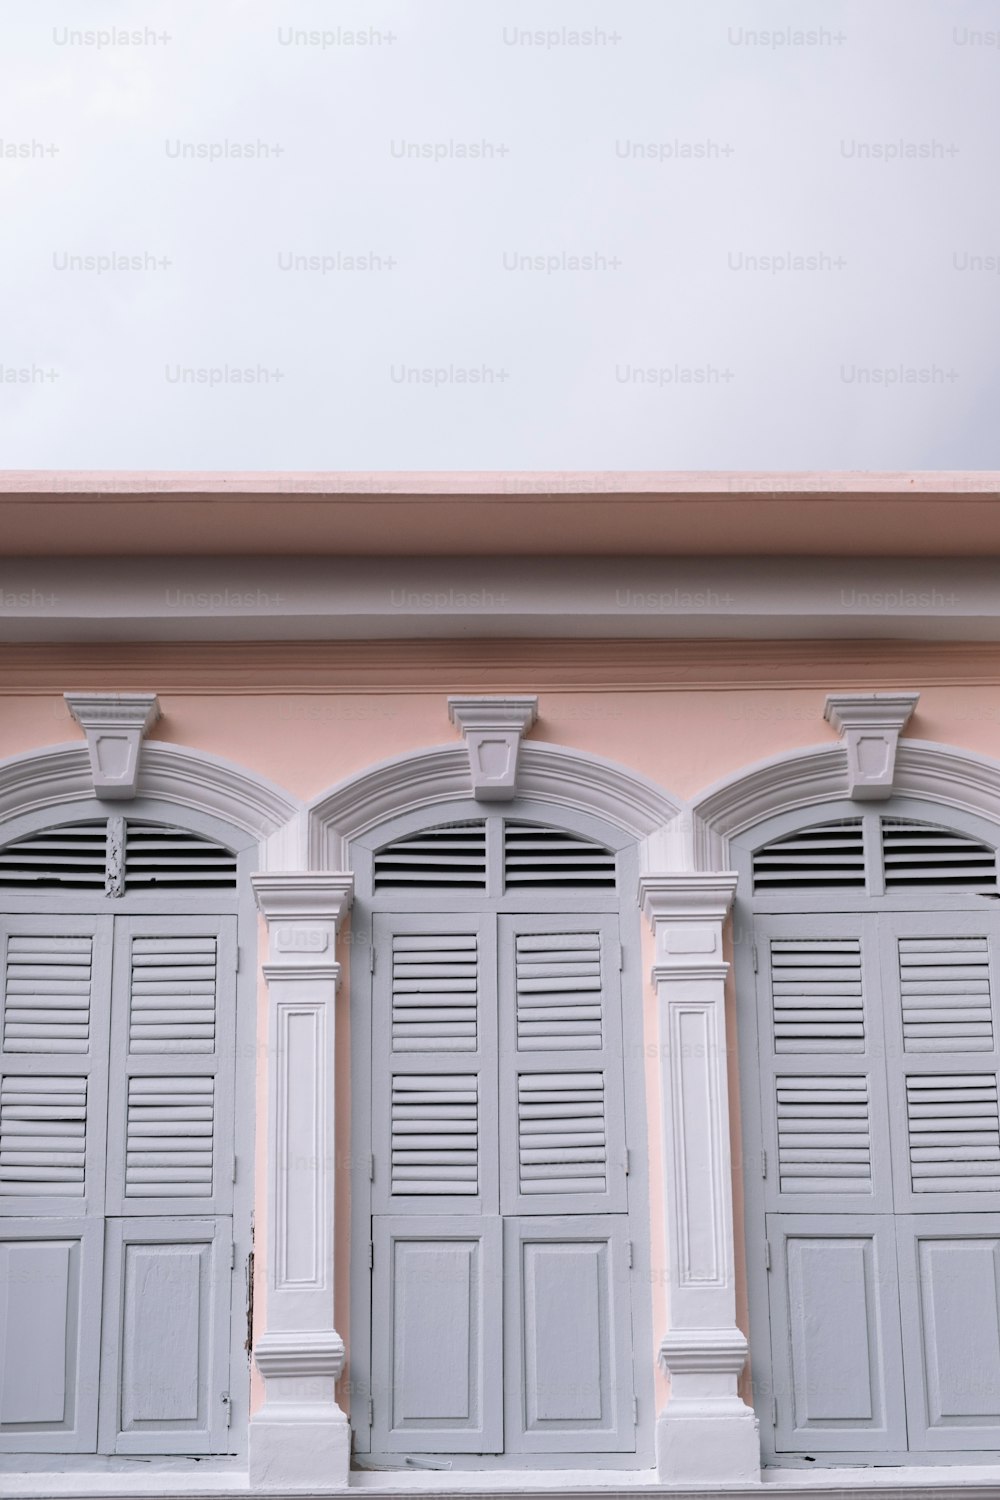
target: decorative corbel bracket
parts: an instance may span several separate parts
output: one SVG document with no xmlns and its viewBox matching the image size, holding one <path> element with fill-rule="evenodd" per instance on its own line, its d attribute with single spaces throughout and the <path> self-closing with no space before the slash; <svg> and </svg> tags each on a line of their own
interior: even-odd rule
<svg viewBox="0 0 1000 1500">
<path fill-rule="evenodd" d="M 68 692 L 63 695 L 68 708 L 85 733 L 90 758 L 95 797 L 105 800 L 123 800 L 135 798 L 142 740 L 162 714 L 155 693 L 130 693 L 120 694 Z"/>
<path fill-rule="evenodd" d="M 851 798 L 860 801 L 888 799 L 893 793 L 895 759 L 899 735 L 914 711 L 919 698 L 918 692 L 862 694 L 831 694 L 827 696 L 824 717 L 845 741 L 848 761 L 848 791 Z"/>
<path fill-rule="evenodd" d="M 477 801 L 510 801 L 517 795 L 517 766 L 520 741 L 537 720 L 537 696 L 501 697 L 452 697 L 448 698 L 449 718 L 462 732 L 468 746 L 473 794 Z"/>
</svg>

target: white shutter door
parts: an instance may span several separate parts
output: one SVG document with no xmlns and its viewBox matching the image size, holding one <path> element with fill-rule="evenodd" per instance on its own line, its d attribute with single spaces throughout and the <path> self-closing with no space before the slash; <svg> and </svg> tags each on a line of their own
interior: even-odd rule
<svg viewBox="0 0 1000 1500">
<path fill-rule="evenodd" d="M 0 1215 L 83 1215 L 103 1212 L 104 1196 L 108 1036 L 111 978 L 111 919 L 8 916 L 0 919 L 2 942 L 2 1006 L 0 1040 Z"/>
<path fill-rule="evenodd" d="M 618 917 L 596 914 L 592 916 L 499 916 L 499 1003 L 501 1143 L 501 1200 L 504 1213 L 555 1214 L 623 1212 L 627 1210 L 625 1128 Z"/>
<path fill-rule="evenodd" d="M 101 1392 L 101 1450 L 121 1454 L 176 1453 L 222 1453 L 228 1449 L 228 1431 L 231 1221 L 224 1218 L 141 1218 L 108 1220 Z"/>
<path fill-rule="evenodd" d="M 387 1453 L 438 1452 L 498 1453 L 503 1450 L 502 1277 L 501 1220 L 495 1215 L 474 1217 L 404 1215 L 374 1220 L 373 1388 L 374 1397 L 373 1449 Z"/>
<path fill-rule="evenodd" d="M 115 1215 L 158 1214 L 229 1214 L 232 1207 L 236 917 L 119 917 L 115 934 L 114 1015 L 111 1056 L 116 1085 L 110 1101 L 108 1172 L 108 1212 Z"/>
<path fill-rule="evenodd" d="M 103 1245 L 103 1220 L 52 1216 L 0 1220 L 0 1452 L 95 1452 L 97 1442 L 98 1389 Z"/>
<path fill-rule="evenodd" d="M 894 1227 L 891 1215 L 768 1215 L 767 1234 L 772 1263 L 768 1279 L 776 1413 L 775 1445 L 778 1453 L 886 1452 L 907 1447 Z"/>
<path fill-rule="evenodd" d="M 1000 1216 L 991 1214 L 899 1216 L 896 1220 L 910 1443 L 914 1452 L 979 1451 L 1000 1450 Z"/>
<path fill-rule="evenodd" d="M 876 929 L 871 918 L 821 915 L 760 918 L 755 925 L 761 1098 L 766 1159 L 762 1166 L 769 1209 L 787 1212 L 890 1212 L 892 1207 L 891 1162 Z"/>
<path fill-rule="evenodd" d="M 894 1144 L 895 1210 L 909 1214 L 1000 1212 L 1000 1028 L 996 1011 L 1000 982 L 1000 920 L 989 907 L 981 913 L 887 914 L 880 918 L 886 1011 L 892 1025 L 889 1076 Z"/>
<path fill-rule="evenodd" d="M 635 1452 L 632 1406 L 632 1353 L 627 1220 L 624 1215 L 573 1215 L 561 1220 L 532 1217 L 505 1219 L 505 1447 L 515 1453 Z"/>
<path fill-rule="evenodd" d="M 372 1092 L 374 1163 L 373 1209 L 375 1213 L 466 1214 L 497 1212 L 496 1074 L 496 1012 L 494 919 L 468 915 L 451 917 L 378 915 L 373 919 L 376 966 L 373 987 L 373 1069 Z"/>
</svg>

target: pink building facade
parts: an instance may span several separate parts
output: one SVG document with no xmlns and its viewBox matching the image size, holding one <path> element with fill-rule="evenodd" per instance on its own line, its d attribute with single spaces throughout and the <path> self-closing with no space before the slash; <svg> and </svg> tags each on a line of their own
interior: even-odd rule
<svg viewBox="0 0 1000 1500">
<path fill-rule="evenodd" d="M 131 1494 L 137 1471 L 154 1494 L 550 1490 L 756 1493 L 761 1484 L 903 1494 L 1000 1483 L 1000 923 L 996 861 L 1000 840 L 1000 479 L 993 475 L 6 475 L 0 496 L 5 558 L 0 597 L 0 911 L 5 943 L 0 1079 L 0 1278 L 4 1284 L 0 1453 L 18 1494 Z"/>
</svg>

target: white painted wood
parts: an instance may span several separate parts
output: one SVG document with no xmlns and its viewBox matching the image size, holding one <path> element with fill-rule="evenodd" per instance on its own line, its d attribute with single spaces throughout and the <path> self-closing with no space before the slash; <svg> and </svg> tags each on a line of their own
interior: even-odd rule
<svg viewBox="0 0 1000 1500">
<path fill-rule="evenodd" d="M 504 1334 L 506 1450 L 514 1453 L 633 1452 L 636 1445 L 632 1410 L 630 1302 L 621 1290 L 628 1282 L 627 1219 L 622 1215 L 571 1215 L 558 1218 L 504 1218 L 505 1292 Z"/>
<path fill-rule="evenodd" d="M 114 1218 L 107 1224 L 101 1384 L 101 1451 L 124 1454 L 219 1453 L 228 1451 L 229 1352 L 231 1219 L 227 1218 Z"/>
<path fill-rule="evenodd" d="M 374 1223 L 374 1317 L 372 1333 L 374 1409 L 373 1446 L 384 1453 L 500 1453 L 504 1447 L 502 1336 L 503 1279 L 501 1221 L 495 1213 L 458 1219 L 448 1215 L 376 1216 Z"/>
<path fill-rule="evenodd" d="M 778 1452 L 856 1452 L 883 1453 L 906 1446 L 901 1337 L 894 1227 L 892 1216 L 819 1214 L 767 1216 L 767 1233 L 772 1255 L 770 1310 L 772 1345 L 775 1351 L 774 1386 L 777 1414 L 775 1441 Z"/>
<path fill-rule="evenodd" d="M 9 1218 L 0 1221 L 0 1453 L 93 1453 L 97 1447 L 98 1397 L 103 1256 L 103 1222 L 95 1217 Z"/>
</svg>

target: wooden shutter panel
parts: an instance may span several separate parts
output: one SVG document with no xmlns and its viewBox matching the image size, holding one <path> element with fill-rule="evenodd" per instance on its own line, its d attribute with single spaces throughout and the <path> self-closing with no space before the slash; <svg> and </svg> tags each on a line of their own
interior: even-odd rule
<svg viewBox="0 0 1000 1500">
<path fill-rule="evenodd" d="M 564 1219 L 512 1218 L 505 1220 L 505 1444 L 507 1451 L 521 1454 L 564 1452 L 630 1452 L 636 1450 L 631 1405 L 631 1343 L 627 1221 L 624 1215 L 595 1216 L 575 1215 Z"/>
<path fill-rule="evenodd" d="M 372 1332 L 374 1409 L 373 1448 L 387 1453 L 438 1452 L 498 1453 L 504 1448 L 503 1413 L 501 1220 L 495 1215 L 461 1219 L 450 1215 L 378 1217 L 374 1220 L 373 1323 Z"/>
<path fill-rule="evenodd" d="M 131 1215 L 173 1213 L 225 1214 L 231 1211 L 233 1170 L 233 1118 L 235 999 L 235 917 L 118 918 L 115 942 L 115 1031 L 112 1041 L 113 1060 L 121 1082 L 110 1100 L 108 1212 Z"/>
<path fill-rule="evenodd" d="M 104 1223 L 97 1216 L 5 1219 L 0 1224 L 0 1452 L 94 1452 L 97 1445 L 98 1388 Z"/>
<path fill-rule="evenodd" d="M 373 1076 L 374 1212 L 379 1213 L 480 1213 L 497 1211 L 495 942 L 492 916 L 379 915 L 374 918 L 373 933 L 376 957 L 372 1014 Z"/>
<path fill-rule="evenodd" d="M 101 1450 L 112 1453 L 222 1453 L 228 1449 L 227 1407 L 222 1398 L 229 1393 L 230 1255 L 232 1222 L 227 1218 L 142 1218 L 108 1221 L 101 1393 Z"/>
<path fill-rule="evenodd" d="M 778 1453 L 884 1452 L 907 1446 L 893 1218 L 885 1215 L 811 1215 L 768 1215 L 766 1221 L 772 1261 L 769 1278 L 773 1382 L 777 1414 L 775 1445 Z"/>
<path fill-rule="evenodd" d="M 506 1214 L 624 1212 L 627 1205 L 618 918 L 597 914 L 588 917 L 499 916 L 499 991 L 502 1206 Z"/>
<path fill-rule="evenodd" d="M 885 1078 L 876 927 L 871 918 L 820 915 L 760 918 L 755 925 L 762 1103 L 766 1160 L 761 1164 L 769 1207 L 790 1212 L 890 1212 L 892 1203 L 891 1155 Z"/>
<path fill-rule="evenodd" d="M 990 908 L 982 913 L 888 913 L 880 918 L 885 1005 L 892 1027 L 888 1068 L 894 1139 L 894 1199 L 897 1213 L 1000 1212 L 1000 1049 L 996 1013 L 999 919 Z"/>
<path fill-rule="evenodd" d="M 0 1018 L 0 1215 L 79 1215 L 103 1211 L 108 1030 L 110 1007 L 110 919 L 11 916 L 0 919 L 2 942 L 2 1014 Z"/>
<path fill-rule="evenodd" d="M 898 1216 L 896 1220 L 910 1446 L 916 1452 L 985 1451 L 1000 1449 L 1000 1218 L 992 1214 Z"/>
</svg>

